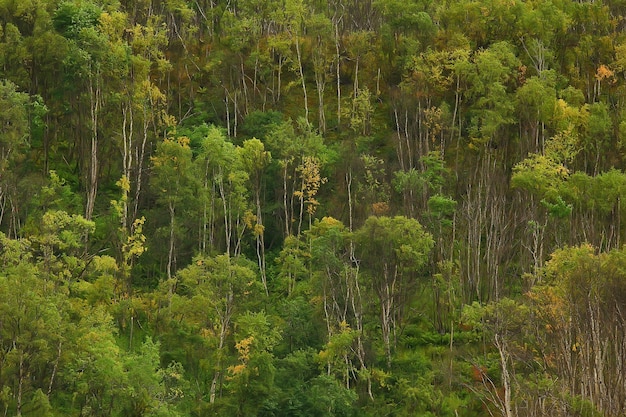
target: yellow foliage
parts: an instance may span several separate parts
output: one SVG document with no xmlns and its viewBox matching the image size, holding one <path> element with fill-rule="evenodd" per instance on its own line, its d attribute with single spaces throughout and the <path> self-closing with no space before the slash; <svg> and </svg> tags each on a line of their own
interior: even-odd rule
<svg viewBox="0 0 626 417">
<path fill-rule="evenodd" d="M 257 221 L 257 216 L 253 214 L 251 210 L 248 210 L 244 213 L 243 220 L 247 228 L 253 228 L 253 223 Z"/>
<path fill-rule="evenodd" d="M 228 370 L 231 375 L 228 379 L 231 379 L 236 376 L 239 375 L 244 372 L 246 368 L 246 364 L 239 364 L 237 365 L 228 367 Z"/>
<path fill-rule="evenodd" d="M 320 160 L 316 157 L 304 156 L 302 163 L 297 169 L 300 175 L 302 181 L 300 190 L 294 191 L 294 196 L 304 201 L 307 205 L 307 210 L 308 214 L 313 215 L 319 202 L 314 198 L 322 184 L 327 183 L 327 178 L 320 175 Z"/>
<path fill-rule="evenodd" d="M 92 259 L 96 270 L 103 272 L 115 272 L 119 270 L 118 266 L 114 258 L 104 255 L 106 256 L 96 256 Z"/>
<path fill-rule="evenodd" d="M 144 99 L 155 105 L 164 104 L 166 101 L 166 95 L 161 92 L 157 86 L 153 84 L 150 80 L 145 80 L 140 83 L 140 87 L 137 91 L 137 95 L 139 99 Z"/>
<path fill-rule="evenodd" d="M 136 257 L 140 256 L 144 253 L 146 249 L 145 245 L 146 239 L 145 235 L 143 233 L 143 226 L 145 222 L 145 217 L 143 216 L 135 220 L 132 227 L 133 233 L 127 237 L 126 243 L 122 246 L 127 258 Z"/>
<path fill-rule="evenodd" d="M 262 224 L 258 224 L 258 222 L 254 227 L 254 234 L 255 236 L 259 236 L 263 235 L 264 231 L 264 227 Z"/>
<path fill-rule="evenodd" d="M 249 360 L 250 354 L 251 346 L 254 341 L 254 336 L 250 336 L 245 338 L 238 342 L 237 342 L 235 346 L 239 354 L 240 360 L 245 363 Z"/>
<path fill-rule="evenodd" d="M 429 130 L 431 142 L 435 141 L 437 136 L 440 134 L 443 127 L 443 112 L 441 108 L 436 107 L 432 107 L 424 110 L 425 121 L 424 124 Z"/>
<path fill-rule="evenodd" d="M 202 328 L 200 331 L 201 337 L 208 339 L 215 337 L 215 332 L 211 330 L 206 328 Z"/>
<path fill-rule="evenodd" d="M 110 12 L 102 12 L 99 19 L 99 23 L 100 29 L 102 33 L 106 34 L 111 42 L 116 42 L 121 40 L 121 37 L 125 31 L 126 17 L 124 13 L 118 11 Z"/>
<path fill-rule="evenodd" d="M 378 216 L 386 215 L 390 212 L 390 208 L 387 202 L 377 202 L 372 204 L 372 209 L 374 214 Z"/>
<path fill-rule="evenodd" d="M 167 127 L 173 127 L 177 124 L 175 116 L 169 115 L 166 112 L 162 111 L 161 113 L 162 123 Z"/>
<path fill-rule="evenodd" d="M 125 194 L 129 192 L 130 190 L 130 182 L 128 178 L 124 175 L 116 182 L 116 184 L 124 193 Z"/>
<path fill-rule="evenodd" d="M 310 300 L 310 304 L 315 305 L 321 305 L 323 301 L 323 300 L 322 296 L 312 296 Z"/>
<path fill-rule="evenodd" d="M 177 141 L 180 146 L 184 148 L 189 148 L 190 140 L 188 137 L 184 136 L 177 138 Z"/>
<path fill-rule="evenodd" d="M 320 223 L 324 224 L 328 227 L 340 227 L 344 225 L 338 220 L 334 218 L 329 216 L 326 216 L 321 219 Z"/>
<path fill-rule="evenodd" d="M 598 67 L 598 68 L 595 75 L 596 80 L 601 81 L 605 79 L 613 79 L 614 82 L 614 72 L 605 65 L 603 64 Z"/>
<path fill-rule="evenodd" d="M 311 199 L 307 201 L 308 205 L 306 210 L 309 215 L 313 215 L 315 212 L 316 208 L 319 204 L 319 202 L 315 199 Z"/>
</svg>

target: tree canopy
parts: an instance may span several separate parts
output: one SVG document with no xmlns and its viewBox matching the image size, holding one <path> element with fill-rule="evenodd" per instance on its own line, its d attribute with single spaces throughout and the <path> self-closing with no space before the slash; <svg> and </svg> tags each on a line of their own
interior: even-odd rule
<svg viewBox="0 0 626 417">
<path fill-rule="evenodd" d="M 0 0 L 0 299 L 0 410 L 6 415 L 29 416 L 530 416 L 623 416 L 626 410 L 625 222 L 621 221 L 626 183 L 626 38 L 623 1 L 395 0 Z"/>
</svg>

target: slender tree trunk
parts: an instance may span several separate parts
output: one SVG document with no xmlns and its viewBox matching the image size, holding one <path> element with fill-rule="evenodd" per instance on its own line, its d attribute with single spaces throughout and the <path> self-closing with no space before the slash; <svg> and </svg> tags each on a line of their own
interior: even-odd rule
<svg viewBox="0 0 626 417">
<path fill-rule="evenodd" d="M 304 99 L 305 119 L 307 124 L 309 124 L 309 117 L 308 98 L 306 85 L 302 62 L 301 52 L 299 42 L 299 38 L 297 34 L 295 36 L 295 45 L 298 63 L 298 69 L 302 86 L 303 91 Z"/>
<path fill-rule="evenodd" d="M 348 197 L 349 219 L 349 231 L 353 233 L 353 207 L 352 190 L 351 192 L 352 184 L 352 167 L 350 166 L 346 175 L 346 184 Z M 354 260 L 354 249 L 351 241 L 351 256 Z"/>
<path fill-rule="evenodd" d="M 131 309 L 130 325 L 129 334 L 129 345 L 128 350 L 131 351 L 132 351 L 132 347 L 134 334 L 134 323 L 135 321 L 134 316 Z"/>
<path fill-rule="evenodd" d="M 279 101 L 280 101 L 281 95 L 282 83 L 282 72 L 283 62 L 282 58 L 279 58 L 278 68 L 277 72 L 277 85 L 276 98 L 275 103 Z"/>
<path fill-rule="evenodd" d="M 248 89 L 246 81 L 246 77 L 244 63 L 243 58 L 241 55 L 240 58 L 241 80 L 241 81 L 244 98 L 244 114 L 247 114 L 247 109 L 250 107 L 249 102 L 249 98 Z"/>
<path fill-rule="evenodd" d="M 52 389 L 58 368 L 62 352 L 62 341 L 59 341 L 57 351 L 57 355 L 55 359 L 47 391 L 47 396 L 51 396 Z"/>
<path fill-rule="evenodd" d="M 132 154 L 133 144 L 133 132 L 134 120 L 131 99 L 129 98 L 128 102 L 122 104 L 122 114 L 123 118 L 122 123 L 123 149 L 123 173 L 130 181 L 133 162 Z"/>
<path fill-rule="evenodd" d="M 358 80 L 359 72 L 359 67 L 360 61 L 359 56 L 356 57 L 355 68 L 353 86 L 353 110 L 352 108 L 353 114 L 356 110 L 356 99 L 358 95 L 359 87 L 359 78 Z"/>
<path fill-rule="evenodd" d="M 215 401 L 216 396 L 217 384 L 219 380 L 221 375 L 221 371 L 219 369 L 215 371 L 214 376 L 211 383 L 210 390 L 210 402 L 212 405 Z M 221 366 L 221 360 L 218 359 L 217 367 Z"/>
<path fill-rule="evenodd" d="M 260 52 L 259 43 L 257 40 L 256 51 L 256 56 L 254 66 L 253 87 L 252 95 L 252 99 L 253 105 L 256 105 L 256 99 L 257 89 L 258 91 L 257 83 L 259 64 L 259 60 Z"/>
<path fill-rule="evenodd" d="M 129 98 L 129 103 L 123 103 L 122 108 L 123 122 L 122 126 L 123 146 L 123 175 L 130 184 L 132 177 L 133 154 L 132 150 L 133 146 L 133 124 L 134 124 L 132 108 L 132 104 Z M 120 221 L 121 225 L 126 229 L 129 225 L 128 220 L 129 209 L 128 204 L 128 200 L 126 197 L 123 201 L 123 207 L 122 218 Z"/>
<path fill-rule="evenodd" d="M 226 116 L 227 128 L 227 135 L 230 136 L 231 134 L 231 123 L 230 110 L 229 103 L 228 92 L 225 88 L 225 92 L 226 92 L 224 101 L 225 103 Z"/>
<path fill-rule="evenodd" d="M 25 377 L 24 362 L 24 352 L 20 349 L 19 359 L 18 380 L 18 390 L 16 398 L 16 416 L 21 417 L 22 413 L 21 412 L 22 408 L 23 386 Z"/>
<path fill-rule="evenodd" d="M 400 123 L 399 125 L 398 110 L 394 107 L 394 115 L 398 140 L 398 145 L 396 150 L 399 164 L 402 172 L 406 171 L 404 160 L 404 154 L 402 141 Z"/>
<path fill-rule="evenodd" d="M 301 193 L 299 197 L 300 206 L 299 213 L 299 220 L 298 225 L 297 236 L 301 236 L 301 228 L 303 219 L 304 209 L 304 195 L 305 191 L 304 178 L 302 181 L 301 189 Z"/>
<path fill-rule="evenodd" d="M 353 285 L 353 289 L 350 293 L 349 298 L 354 316 L 355 326 L 357 333 L 357 346 L 356 351 L 362 373 L 366 375 L 367 391 L 369 398 L 373 401 L 372 381 L 366 362 L 366 353 L 363 341 L 364 333 L 362 299 L 359 281 L 359 269 L 358 264 L 354 255 L 354 245 L 350 244 L 350 254 L 351 262 L 357 266 L 348 273 L 352 279 Z"/>
<path fill-rule="evenodd" d="M 324 74 L 320 74 L 316 73 L 316 80 L 318 96 L 318 108 L 319 130 L 322 135 L 326 132 L 326 124 L 324 102 L 324 92 L 326 83 L 324 79 Z"/>
<path fill-rule="evenodd" d="M 207 159 L 205 167 L 205 172 L 203 184 L 204 198 L 203 208 L 202 235 L 200 245 L 200 252 L 205 255 L 207 251 L 207 244 L 212 247 L 213 243 L 213 223 L 215 199 L 214 192 L 210 192 L 210 199 L 208 204 L 207 202 L 207 198 L 209 194 L 209 160 Z"/>
<path fill-rule="evenodd" d="M 232 224 L 230 220 L 230 216 L 231 214 L 228 209 L 228 205 L 225 191 L 223 181 L 222 173 L 220 172 L 218 184 L 220 194 L 220 198 L 222 199 L 224 214 L 225 240 L 226 252 L 230 257 L 231 246 L 232 230 Z"/>
<path fill-rule="evenodd" d="M 255 196 L 257 211 L 257 222 L 260 226 L 260 230 L 256 232 L 256 248 L 259 267 L 262 281 L 266 295 L 269 295 L 268 287 L 267 284 L 266 267 L 264 236 L 264 229 L 263 225 L 261 205 L 260 196 L 260 183 L 256 190 Z"/>
<path fill-rule="evenodd" d="M 405 127 L 405 140 L 408 159 L 408 168 L 415 168 L 414 163 L 413 163 L 415 151 L 411 145 L 411 140 L 409 132 L 409 125 L 408 110 L 405 110 L 405 115 L 404 119 Z M 413 133 L 411 130 L 411 136 Z"/>
<path fill-rule="evenodd" d="M 5 193 L 4 188 L 2 184 L 0 184 L 0 225 L 1 227 L 4 216 L 6 207 L 7 199 Z"/>
<path fill-rule="evenodd" d="M 387 294 L 385 294 L 386 298 L 381 300 L 381 327 L 383 340 L 385 348 L 385 352 L 387 367 L 389 369 L 391 369 L 391 302 L 388 295 L 389 291 L 387 287 L 385 289 Z"/>
<path fill-rule="evenodd" d="M 233 137 L 237 137 L 238 124 L 239 116 L 238 98 L 240 93 L 237 91 L 235 91 L 233 103 Z"/>
<path fill-rule="evenodd" d="M 336 78 L 337 100 L 337 124 L 340 128 L 341 124 L 341 77 L 340 73 L 341 63 L 341 58 L 339 46 L 340 45 L 339 38 L 338 26 L 338 22 L 335 22 L 335 39 L 336 61 Z"/>
<path fill-rule="evenodd" d="M 382 287 L 379 294 L 381 307 L 381 327 L 383 340 L 385 347 L 385 351 L 388 369 L 391 369 L 391 338 L 393 323 L 393 317 L 394 299 L 393 288 L 395 284 L 397 271 L 395 271 L 393 279 L 390 282 L 390 275 L 389 266 L 385 264 L 384 270 Z"/>
<path fill-rule="evenodd" d="M 172 270 L 174 262 L 175 242 L 175 209 L 174 205 L 171 201 L 168 205 L 170 216 L 170 222 L 169 245 L 168 255 L 167 270 L 167 275 L 169 281 L 172 277 Z"/>
<path fill-rule="evenodd" d="M 90 153 L 90 164 L 88 172 L 86 209 L 85 216 L 86 220 L 91 220 L 93 213 L 98 186 L 98 120 L 100 101 L 100 87 L 98 81 L 94 84 L 93 75 L 89 79 L 90 106 L 91 120 L 91 130 Z"/>
<path fill-rule="evenodd" d="M 292 232 L 291 229 L 291 213 L 289 209 L 288 198 L 288 181 L 287 183 L 288 175 L 288 170 L 289 162 L 286 160 L 283 161 L 284 166 L 283 173 L 283 204 L 285 220 L 285 236 L 290 236 Z"/>
<path fill-rule="evenodd" d="M 323 305 L 324 309 L 325 321 L 327 329 L 327 340 L 330 341 L 333 334 L 331 324 L 331 316 L 329 310 L 328 301 L 328 297 L 326 285 L 324 285 L 323 294 Z M 329 376 L 331 375 L 332 367 L 330 359 L 327 362 L 327 375 Z"/>
<path fill-rule="evenodd" d="M 221 353 L 224 347 L 227 330 L 229 323 L 230 318 L 225 318 L 227 319 L 221 321 L 220 332 L 220 337 L 218 347 L 218 356 L 216 366 L 216 370 L 213 378 L 211 383 L 210 392 L 210 402 L 212 405 L 215 401 L 217 388 L 217 384 L 221 376 L 221 368 L 222 364 L 221 359 Z"/>
<path fill-rule="evenodd" d="M 508 353 L 506 349 L 505 342 L 501 340 L 500 336 L 497 333 L 495 336 L 495 343 L 499 353 L 501 366 L 501 375 L 504 392 L 503 406 L 504 406 L 505 417 L 513 417 L 512 403 L 511 398 L 511 379 L 509 371 L 508 361 Z"/>
<path fill-rule="evenodd" d="M 143 162 L 144 162 L 146 146 L 148 141 L 149 123 L 149 110 L 144 104 L 143 109 L 143 133 L 141 146 L 136 149 L 135 159 L 137 163 L 135 186 L 135 192 L 133 214 L 128 224 L 132 225 L 138 216 L 140 198 L 142 190 L 143 172 Z"/>
</svg>

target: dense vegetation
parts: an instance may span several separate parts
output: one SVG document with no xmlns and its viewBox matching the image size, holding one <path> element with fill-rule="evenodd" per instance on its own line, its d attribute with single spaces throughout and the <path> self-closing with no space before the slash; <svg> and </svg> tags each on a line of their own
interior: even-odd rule
<svg viewBox="0 0 626 417">
<path fill-rule="evenodd" d="M 623 416 L 626 411 L 626 227 L 621 220 L 626 189 L 626 21 L 626 1 L 519 0 L 0 0 L 0 412 L 20 416 Z"/>
</svg>

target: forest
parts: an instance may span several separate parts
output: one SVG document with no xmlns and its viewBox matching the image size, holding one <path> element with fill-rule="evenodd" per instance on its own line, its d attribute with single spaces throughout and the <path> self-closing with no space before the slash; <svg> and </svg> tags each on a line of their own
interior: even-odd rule
<svg viewBox="0 0 626 417">
<path fill-rule="evenodd" d="M 220 416 L 263 417 L 441 416 L 446 417 L 618 417 L 626 414 L 626 221 L 621 222 L 626 179 L 626 0 L 0 0 L 0 412 L 3 416 L 186 417 Z"/>
</svg>

